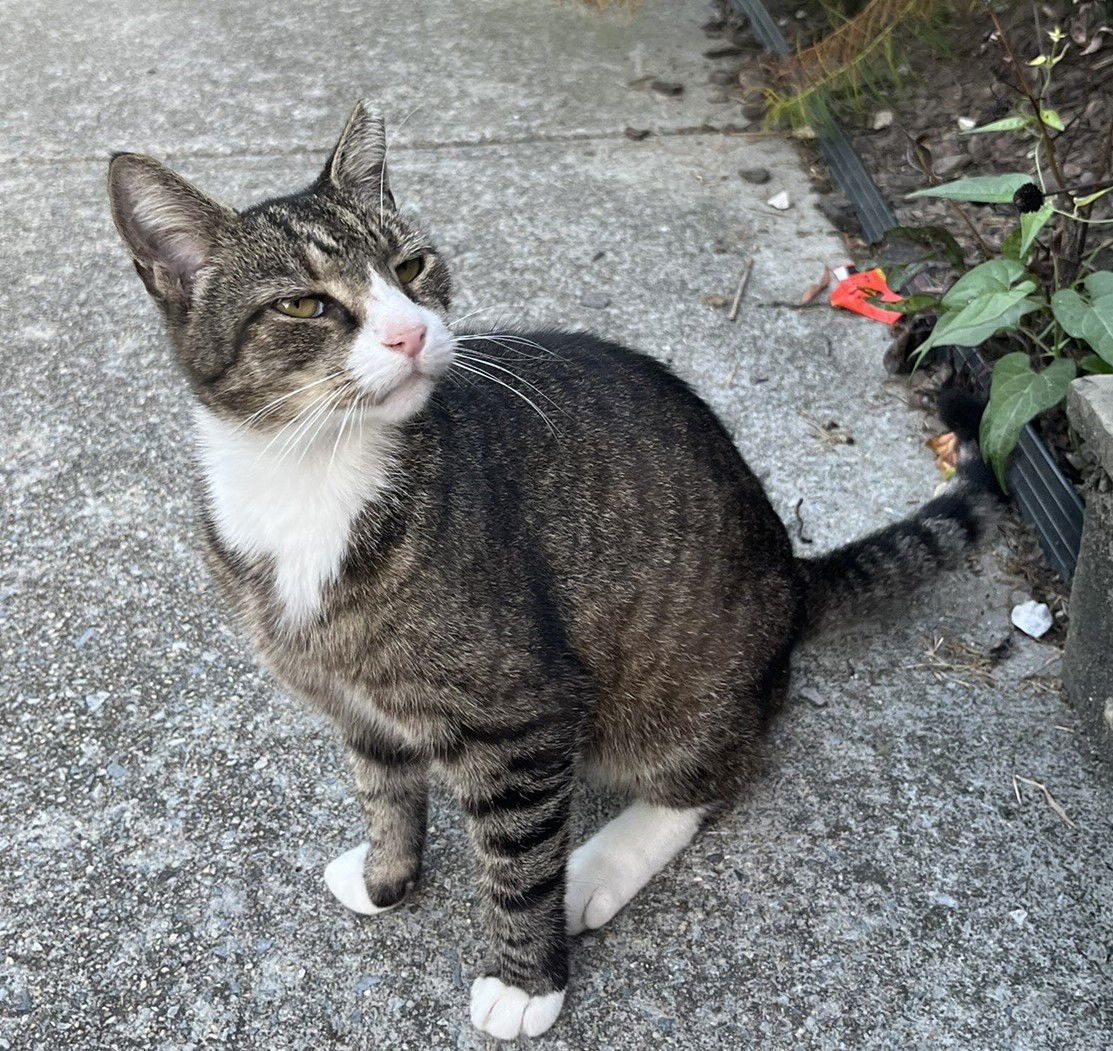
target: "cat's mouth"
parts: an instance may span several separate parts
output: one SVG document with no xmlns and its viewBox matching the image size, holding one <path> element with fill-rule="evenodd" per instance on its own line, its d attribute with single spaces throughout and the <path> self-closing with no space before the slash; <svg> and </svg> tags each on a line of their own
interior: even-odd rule
<svg viewBox="0 0 1113 1051">
<path fill-rule="evenodd" d="M 387 389 L 373 394 L 364 394 L 362 399 L 363 403 L 371 407 L 379 407 L 383 405 L 402 394 L 413 392 L 424 386 L 431 386 L 435 382 L 435 378 L 415 368 L 407 375 Z"/>
</svg>

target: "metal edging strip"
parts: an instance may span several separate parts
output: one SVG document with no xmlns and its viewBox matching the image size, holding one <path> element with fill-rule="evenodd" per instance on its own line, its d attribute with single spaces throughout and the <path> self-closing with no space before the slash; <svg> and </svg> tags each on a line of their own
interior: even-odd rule
<svg viewBox="0 0 1113 1051">
<path fill-rule="evenodd" d="M 1034 526 L 1040 544 L 1057 571 L 1069 581 L 1077 562 L 1081 539 L 1084 503 L 1030 423 L 1024 428 L 1007 476 L 1022 516 Z M 900 223 L 850 141 L 834 117 L 822 105 L 816 116 L 817 144 L 837 183 L 852 203 L 867 243 L 873 243 Z M 782 56 L 790 54 L 789 44 L 761 0 L 728 0 L 730 8 L 747 18 L 756 37 L 767 50 Z M 953 348 L 955 360 L 972 372 L 982 387 L 988 386 L 989 368 L 975 348 Z"/>
</svg>

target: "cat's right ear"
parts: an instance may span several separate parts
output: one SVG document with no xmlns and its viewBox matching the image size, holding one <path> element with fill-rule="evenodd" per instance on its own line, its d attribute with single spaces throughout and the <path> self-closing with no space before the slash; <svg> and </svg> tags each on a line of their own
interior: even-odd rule
<svg viewBox="0 0 1113 1051">
<path fill-rule="evenodd" d="M 116 227 L 130 249 L 136 269 L 150 294 L 161 302 L 188 307 L 197 273 L 211 257 L 219 233 L 235 220 L 236 212 L 206 196 L 159 162 L 144 155 L 125 153 L 114 155 L 109 167 L 108 186 L 112 212 Z"/>
</svg>

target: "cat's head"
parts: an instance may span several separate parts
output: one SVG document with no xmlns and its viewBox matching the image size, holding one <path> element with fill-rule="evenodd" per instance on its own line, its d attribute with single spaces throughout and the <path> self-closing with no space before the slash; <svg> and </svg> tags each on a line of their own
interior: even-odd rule
<svg viewBox="0 0 1113 1051">
<path fill-rule="evenodd" d="M 360 103 L 354 110 L 321 176 L 305 191 L 237 211 L 211 199 L 157 161 L 142 155 L 122 153 L 111 160 L 108 183 L 113 216 L 147 290 L 163 310 L 179 358 L 201 403 L 227 421 L 269 431 L 320 410 L 325 415 L 357 406 L 364 416 L 396 423 L 418 412 L 453 359 L 453 337 L 446 324 L 451 289 L 447 267 L 425 234 L 400 215 L 386 179 L 384 125 Z"/>
</svg>

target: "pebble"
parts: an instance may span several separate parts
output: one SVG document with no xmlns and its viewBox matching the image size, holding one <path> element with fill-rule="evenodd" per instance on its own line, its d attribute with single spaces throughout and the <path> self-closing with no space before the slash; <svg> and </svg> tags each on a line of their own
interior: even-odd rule
<svg viewBox="0 0 1113 1051">
<path fill-rule="evenodd" d="M 890 110 L 881 110 L 874 114 L 871 123 L 872 130 L 881 130 L 892 125 L 894 120 L 894 113 Z"/>
<path fill-rule="evenodd" d="M 769 170 L 763 167 L 741 169 L 738 173 L 746 181 L 755 184 L 763 184 L 769 182 L 771 177 Z"/>
<path fill-rule="evenodd" d="M 742 112 L 743 116 L 752 121 L 762 119 L 766 111 L 766 104 L 761 101 L 746 102 L 742 107 Z"/>
<path fill-rule="evenodd" d="M 815 708 L 820 709 L 827 707 L 828 703 L 827 699 L 812 687 L 806 686 L 799 689 L 799 696 Z"/>
<path fill-rule="evenodd" d="M 581 297 L 580 304 L 581 305 L 590 309 L 604 309 L 608 307 L 611 302 L 610 298 L 600 293 L 587 293 Z"/>
<path fill-rule="evenodd" d="M 626 137 L 634 141 L 641 141 L 647 138 L 652 133 L 647 129 L 639 129 L 628 126 L 623 130 Z"/>
<path fill-rule="evenodd" d="M 684 91 L 684 85 L 678 82 L 668 81 L 660 79 L 654 79 L 650 84 L 650 88 L 654 91 L 660 94 L 672 97 L 680 96 Z"/>
<path fill-rule="evenodd" d="M 1052 627 L 1054 620 L 1049 608 L 1046 604 L 1030 600 L 1014 606 L 1011 612 L 1011 620 L 1014 626 L 1033 638 L 1040 638 Z"/>
<path fill-rule="evenodd" d="M 782 191 L 767 200 L 767 204 L 775 209 L 782 211 L 789 209 L 792 205 L 787 191 Z"/>
<path fill-rule="evenodd" d="M 976 122 L 974 119 L 967 117 L 961 116 L 957 118 L 956 122 L 959 129 L 964 132 L 972 130 L 976 126 Z"/>
</svg>

